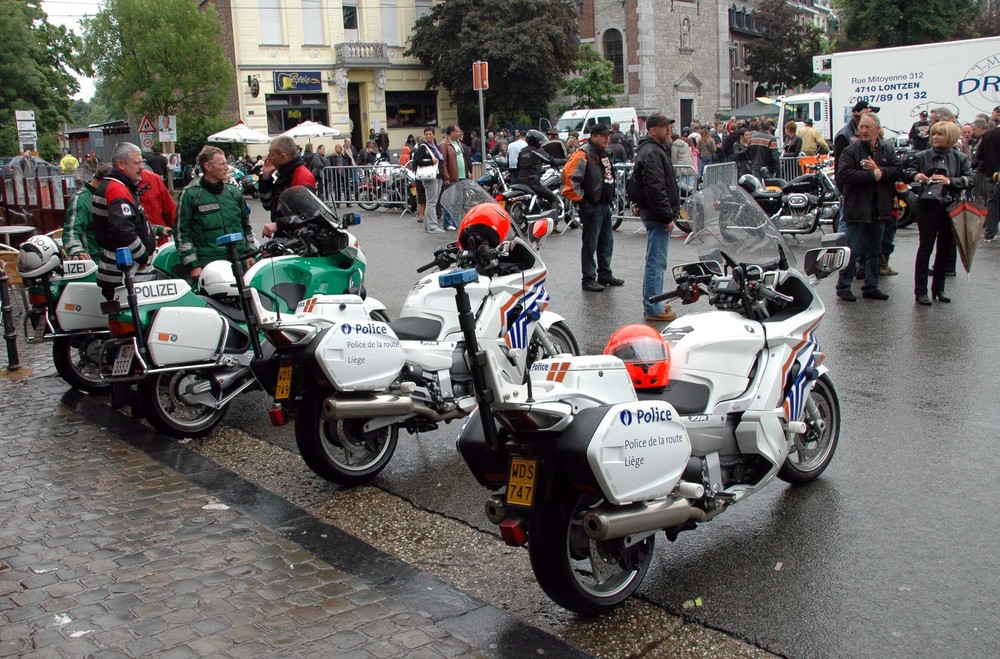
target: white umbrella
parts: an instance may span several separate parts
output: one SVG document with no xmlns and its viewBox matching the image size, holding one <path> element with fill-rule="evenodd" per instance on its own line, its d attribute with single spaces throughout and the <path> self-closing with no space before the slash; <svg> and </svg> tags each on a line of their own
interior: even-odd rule
<svg viewBox="0 0 1000 659">
<path fill-rule="evenodd" d="M 304 121 L 280 135 L 290 137 L 294 139 L 317 137 L 337 136 L 341 134 L 339 130 L 322 124 L 311 121 Z"/>
<path fill-rule="evenodd" d="M 236 125 L 211 135 L 206 138 L 208 142 L 225 143 L 262 144 L 271 142 L 271 137 L 247 127 L 241 119 Z"/>
</svg>

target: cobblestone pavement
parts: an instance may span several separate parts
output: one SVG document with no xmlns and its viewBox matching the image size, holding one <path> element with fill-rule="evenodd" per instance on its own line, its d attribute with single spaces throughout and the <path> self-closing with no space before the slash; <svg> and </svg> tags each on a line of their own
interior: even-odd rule
<svg viewBox="0 0 1000 659">
<path fill-rule="evenodd" d="M 37 376 L 48 367 L 47 346 L 21 346 L 23 370 L 0 376 L 0 656 L 107 657 L 154 655 L 165 657 L 226 656 L 245 658 L 264 656 L 387 657 L 578 655 L 580 651 L 371 547 L 174 442 L 170 442 L 85 395 L 72 391 L 58 378 Z"/>
</svg>

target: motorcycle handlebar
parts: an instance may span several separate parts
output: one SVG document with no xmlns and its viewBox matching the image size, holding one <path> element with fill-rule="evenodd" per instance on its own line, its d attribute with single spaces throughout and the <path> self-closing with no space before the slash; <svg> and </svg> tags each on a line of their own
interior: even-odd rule
<svg viewBox="0 0 1000 659">
<path fill-rule="evenodd" d="M 795 298 L 777 292 L 763 285 L 758 285 L 754 287 L 755 293 L 765 300 L 773 303 L 779 306 L 783 306 L 791 301 Z"/>
<path fill-rule="evenodd" d="M 424 272 L 438 265 L 436 260 L 431 262 L 417 268 L 417 272 L 420 273 Z"/>
<path fill-rule="evenodd" d="M 649 297 L 647 301 L 654 303 L 676 299 L 682 295 L 682 291 L 680 287 L 673 290 Z"/>
</svg>

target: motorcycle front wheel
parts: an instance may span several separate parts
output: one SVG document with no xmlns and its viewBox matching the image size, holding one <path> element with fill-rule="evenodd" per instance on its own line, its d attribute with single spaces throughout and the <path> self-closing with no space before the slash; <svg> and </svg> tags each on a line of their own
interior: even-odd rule
<svg viewBox="0 0 1000 659">
<path fill-rule="evenodd" d="M 80 334 L 66 337 L 58 337 L 53 340 L 53 362 L 58 373 L 68 384 L 77 389 L 93 393 L 107 391 L 111 384 L 101 379 L 100 349 L 103 342 L 103 337 L 87 334 Z"/>
<path fill-rule="evenodd" d="M 544 332 L 555 350 L 555 354 L 561 354 L 568 353 L 576 356 L 581 354 L 578 342 L 567 324 L 560 321 L 552 324 L 547 331 L 539 326 L 537 331 Z M 529 344 L 528 359 L 528 366 L 540 359 L 551 357 L 546 355 L 543 345 L 536 337 L 532 337 Z"/>
<path fill-rule="evenodd" d="M 809 395 L 811 400 L 816 406 L 816 416 L 809 414 L 809 403 L 804 419 L 807 424 L 807 432 L 794 437 L 794 447 L 777 474 L 780 479 L 793 484 L 806 484 L 818 478 L 828 466 L 832 459 L 839 441 L 840 423 L 840 412 L 839 401 L 832 382 L 827 375 L 823 375 L 816 382 Z"/>
<path fill-rule="evenodd" d="M 386 466 L 394 453 L 398 437 L 398 426 L 394 424 L 366 433 L 362 428 L 369 419 L 349 419 L 327 420 L 323 417 L 323 402 L 334 390 L 317 386 L 307 388 L 299 405 L 295 426 L 296 443 L 303 459 L 312 471 L 326 480 L 342 486 L 352 486 L 367 483 L 377 476 Z"/>
<path fill-rule="evenodd" d="M 650 566 L 655 540 L 653 535 L 627 548 L 623 540 L 595 541 L 590 539 L 583 528 L 583 517 L 588 510 L 602 502 L 598 497 L 565 487 L 563 491 L 555 494 L 551 500 L 538 507 L 530 525 L 528 548 L 533 572 L 543 591 L 560 606 L 584 616 L 595 616 L 612 610 L 630 597 L 640 584 Z"/>
<path fill-rule="evenodd" d="M 201 437 L 207 435 L 220 423 L 226 412 L 228 405 L 218 408 L 200 403 L 189 397 L 210 392 L 212 388 L 203 371 L 199 370 L 186 370 L 149 375 L 139 383 L 137 395 L 139 404 L 145 416 L 156 429 L 164 434 L 178 438 Z"/>
</svg>

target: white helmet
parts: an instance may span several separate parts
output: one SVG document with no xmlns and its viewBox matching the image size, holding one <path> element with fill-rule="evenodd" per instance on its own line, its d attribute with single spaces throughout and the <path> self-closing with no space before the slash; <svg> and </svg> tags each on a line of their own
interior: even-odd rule
<svg viewBox="0 0 1000 659">
<path fill-rule="evenodd" d="M 234 275 L 232 271 L 232 265 L 227 261 L 214 261 L 203 267 L 198 283 L 198 292 L 214 299 L 222 299 L 232 297 L 238 297 L 239 293 Z"/>
<path fill-rule="evenodd" d="M 24 278 L 34 278 L 55 270 L 61 265 L 60 249 L 55 240 L 46 235 L 38 235 L 30 238 L 21 245 L 16 265 L 17 272 Z"/>
</svg>

